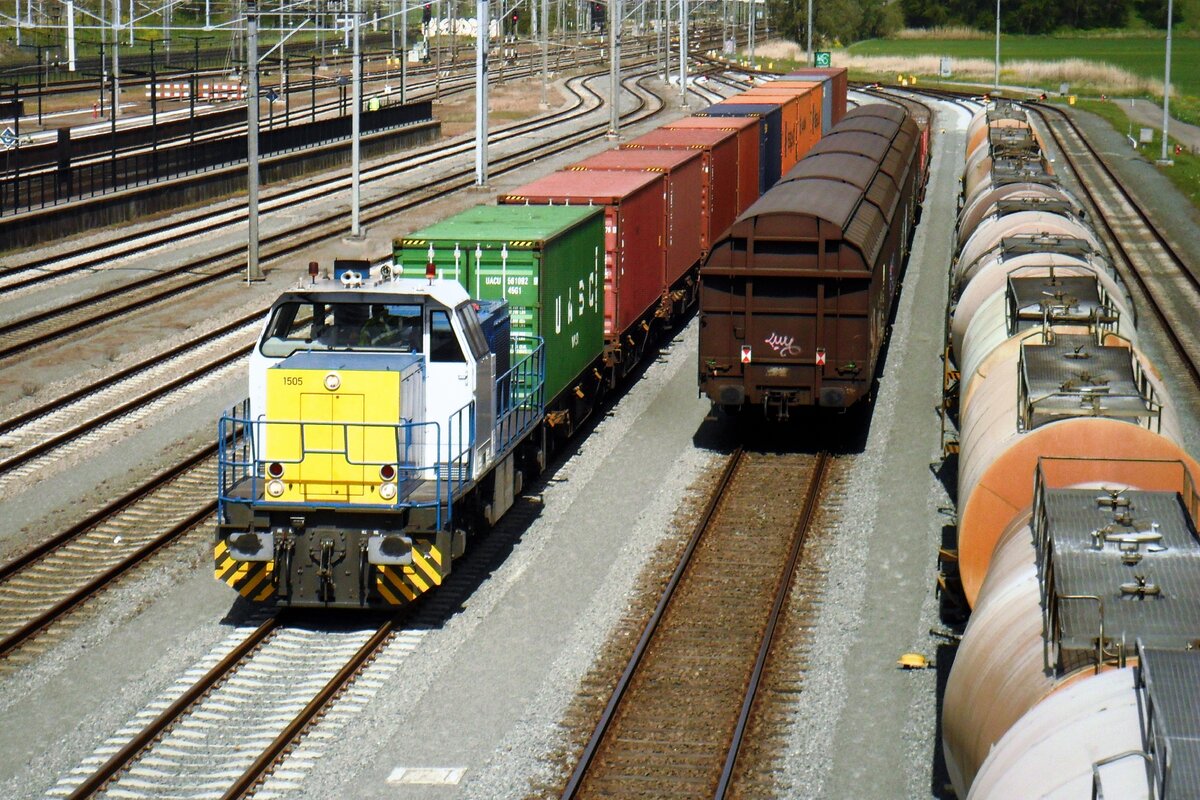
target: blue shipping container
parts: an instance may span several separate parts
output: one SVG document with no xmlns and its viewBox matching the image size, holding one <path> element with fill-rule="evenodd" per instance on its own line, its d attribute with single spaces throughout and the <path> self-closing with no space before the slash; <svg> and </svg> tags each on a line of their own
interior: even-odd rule
<svg viewBox="0 0 1200 800">
<path fill-rule="evenodd" d="M 696 116 L 717 117 L 721 116 L 758 117 L 760 122 L 760 142 L 759 175 L 760 196 L 773 186 L 780 179 L 782 160 L 782 147 L 781 134 L 782 128 L 780 107 L 776 105 L 762 104 L 721 103 L 711 106 Z"/>
</svg>

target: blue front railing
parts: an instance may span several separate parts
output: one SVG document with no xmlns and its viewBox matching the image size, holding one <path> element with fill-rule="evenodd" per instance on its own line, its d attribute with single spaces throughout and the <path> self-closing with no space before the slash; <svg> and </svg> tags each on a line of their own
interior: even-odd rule
<svg viewBox="0 0 1200 800">
<path fill-rule="evenodd" d="M 472 478 L 474 441 L 474 402 L 453 413 L 445 426 L 436 422 L 365 423 L 249 419 L 249 408 L 245 401 L 221 417 L 219 425 L 219 519 L 227 520 L 227 504 L 265 507 L 274 504 L 297 507 L 395 511 L 404 508 L 435 507 L 438 529 L 451 526 L 451 502 Z M 323 498 L 318 500 L 274 499 L 266 494 L 268 463 L 283 464 L 285 478 L 308 458 L 330 456 L 350 466 L 363 468 L 367 480 L 329 480 L 330 495 L 336 487 L 347 491 L 346 499 Z M 350 500 L 348 494 L 352 487 L 378 486 L 382 481 L 373 478 L 382 466 L 390 464 L 396 467 L 397 496 L 392 500 Z M 319 483 L 306 476 L 308 484 Z M 278 443 L 285 436 L 287 444 Z"/>
<path fill-rule="evenodd" d="M 218 497 L 220 521 L 227 521 L 229 504 L 266 508 L 274 504 L 287 507 L 340 508 L 361 511 L 427 507 L 436 509 L 438 530 L 451 528 L 453 502 L 473 479 L 477 419 L 474 401 L 460 408 L 444 422 L 393 423 L 250 419 L 249 401 L 244 401 L 221 417 L 219 425 Z M 493 435 L 493 451 L 499 457 L 512 448 L 540 422 L 544 413 L 544 342 L 536 337 L 522 341 L 519 346 L 528 352 L 495 381 L 496 420 Z M 340 464 L 363 468 L 367 480 L 328 480 L 331 495 L 335 486 L 345 489 L 347 499 L 277 500 L 266 494 L 268 463 L 283 464 L 285 482 L 306 459 L 316 456 L 333 458 Z M 397 496 L 390 501 L 349 500 L 350 487 L 378 486 L 379 480 L 371 480 L 386 463 L 397 467 Z M 304 480 L 315 483 L 309 474 Z"/>
<path fill-rule="evenodd" d="M 543 417 L 545 404 L 544 391 L 545 370 L 544 357 L 545 350 L 543 340 L 539 337 L 514 337 L 511 349 L 514 361 L 513 366 L 505 373 L 497 377 L 495 389 L 496 407 L 496 424 L 493 438 L 495 451 L 499 456 L 524 437 Z M 525 350 L 528 354 L 518 358 L 516 354 Z"/>
</svg>

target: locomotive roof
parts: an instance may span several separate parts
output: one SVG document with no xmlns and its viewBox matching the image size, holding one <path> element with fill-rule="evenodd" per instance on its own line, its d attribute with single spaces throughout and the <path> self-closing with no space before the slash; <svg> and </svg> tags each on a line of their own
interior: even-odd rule
<svg viewBox="0 0 1200 800">
<path fill-rule="evenodd" d="M 398 278 L 390 280 L 374 280 L 348 289 L 332 278 L 318 278 L 313 284 L 307 278 L 300 286 L 284 293 L 276 300 L 276 304 L 291 300 L 319 299 L 325 302 L 350 303 L 379 303 L 382 299 L 400 302 L 427 297 L 450 308 L 454 308 L 471 298 L 458 281 L 439 279 L 432 280 L 409 278 Z"/>
</svg>

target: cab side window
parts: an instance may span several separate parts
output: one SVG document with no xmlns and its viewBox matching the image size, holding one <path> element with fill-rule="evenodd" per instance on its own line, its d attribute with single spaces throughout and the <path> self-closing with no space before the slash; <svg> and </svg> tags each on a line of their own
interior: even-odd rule
<svg viewBox="0 0 1200 800">
<path fill-rule="evenodd" d="M 486 338 L 480 326 L 477 315 L 470 305 L 466 304 L 458 308 L 457 312 L 461 328 L 465 332 L 469 347 L 475 360 L 480 361 L 486 357 L 490 351 Z"/>
<path fill-rule="evenodd" d="M 430 311 L 429 350 L 429 357 L 431 362 L 465 362 L 465 358 L 450 321 L 449 312 L 442 310 Z"/>
</svg>

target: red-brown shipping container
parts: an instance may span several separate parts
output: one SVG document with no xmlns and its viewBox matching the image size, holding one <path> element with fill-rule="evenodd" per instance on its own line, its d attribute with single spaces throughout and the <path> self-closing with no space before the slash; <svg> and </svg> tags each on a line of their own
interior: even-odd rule
<svg viewBox="0 0 1200 800">
<path fill-rule="evenodd" d="M 731 131 L 735 134 L 738 145 L 737 215 L 741 214 L 760 196 L 759 183 L 760 164 L 759 159 L 760 138 L 759 123 L 757 119 L 746 117 L 703 117 L 694 116 L 682 118 L 663 127 L 670 129 L 705 129 Z"/>
<path fill-rule="evenodd" d="M 666 259 L 663 289 L 670 287 L 700 261 L 702 231 L 705 224 L 702 194 L 705 179 L 700 152 L 689 150 L 627 150 L 613 149 L 589 158 L 572 166 L 569 170 L 604 171 L 608 170 L 650 172 L 667 175 L 667 204 Z"/>
<path fill-rule="evenodd" d="M 738 103 L 754 103 L 779 105 L 782 113 L 783 138 L 781 156 L 781 174 L 786 174 L 821 137 L 821 94 L 819 90 L 813 90 L 801 95 L 791 95 L 772 93 L 764 87 L 757 87 L 737 96 Z"/>
<path fill-rule="evenodd" d="M 848 88 L 847 75 L 847 69 L 843 67 L 837 68 L 804 68 L 788 74 L 784 79 L 803 80 L 815 80 L 830 79 L 833 87 L 832 109 L 833 113 L 833 124 L 840 122 L 847 112 L 847 92 Z"/>
<path fill-rule="evenodd" d="M 705 202 L 706 224 L 702 230 L 701 250 L 706 254 L 714 241 L 729 229 L 738 215 L 736 191 L 730 192 L 728 187 L 736 187 L 739 181 L 738 168 L 738 144 L 734 132 L 726 130 L 676 129 L 659 128 L 622 145 L 622 149 L 636 150 L 641 149 L 694 150 L 701 151 L 706 180 L 703 191 Z"/>
<path fill-rule="evenodd" d="M 664 288 L 665 257 L 662 246 L 667 224 L 667 179 L 662 173 L 630 172 L 583 173 L 576 171 L 560 171 L 534 181 L 498 198 L 501 204 L 557 204 L 605 206 L 605 254 L 604 319 L 606 340 L 614 339 L 636 322 L 661 299 Z"/>
</svg>

